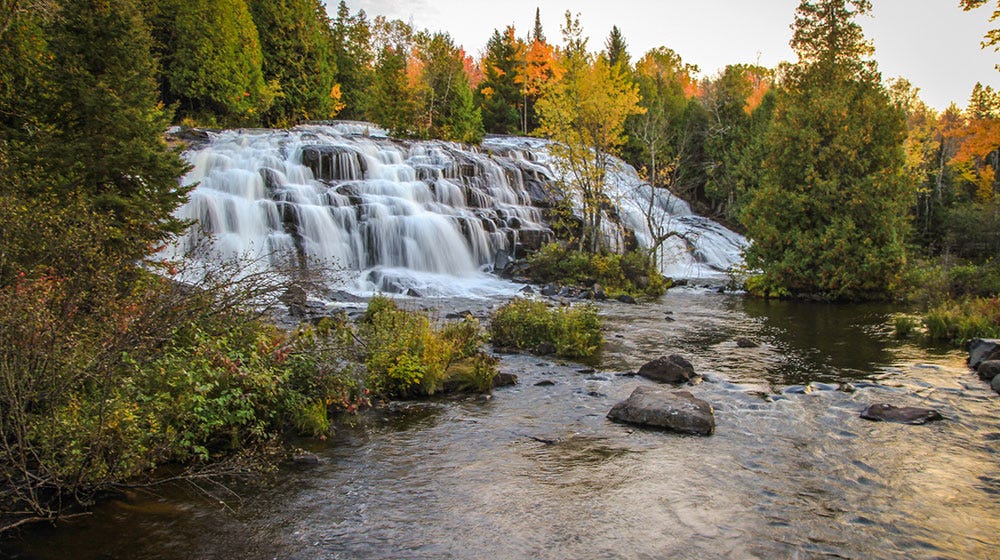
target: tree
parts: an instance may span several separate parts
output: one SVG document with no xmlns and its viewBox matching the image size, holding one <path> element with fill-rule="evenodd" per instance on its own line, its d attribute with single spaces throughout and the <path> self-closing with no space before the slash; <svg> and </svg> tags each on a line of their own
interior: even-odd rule
<svg viewBox="0 0 1000 560">
<path fill-rule="evenodd" d="M 536 8 L 535 21 L 533 31 L 530 39 L 534 42 L 538 42 L 545 43 L 546 41 L 543 29 L 540 18 L 540 8 Z"/>
<path fill-rule="evenodd" d="M 629 53 L 627 51 L 627 45 L 625 40 L 617 26 L 613 26 L 605 45 L 605 53 L 609 63 L 612 66 L 620 65 L 623 71 L 629 71 L 631 62 Z"/>
<path fill-rule="evenodd" d="M 336 82 L 341 87 L 343 108 L 339 117 L 347 119 L 363 120 L 368 118 L 369 111 L 377 108 L 370 104 L 369 88 L 373 80 L 375 54 L 380 50 L 372 45 L 372 30 L 364 11 L 360 10 L 352 16 L 345 2 L 338 3 L 337 16 L 331 25 L 333 57 L 336 70 Z"/>
<path fill-rule="evenodd" d="M 981 44 L 982 48 L 992 47 L 996 50 L 1000 49 L 1000 29 L 992 29 L 987 32 Z M 990 3 L 990 0 L 960 0 L 960 5 L 965 11 L 969 11 Z M 990 23 L 1000 19 L 1000 1 L 998 1 L 997 6 L 992 13 L 989 19 Z M 997 68 L 1000 69 L 1000 64 Z"/>
<path fill-rule="evenodd" d="M 584 220 L 579 249 L 596 252 L 600 249 L 602 212 L 609 203 L 605 182 L 609 159 L 625 141 L 624 125 L 627 116 L 641 112 L 638 90 L 622 73 L 619 67 L 610 65 L 601 57 L 591 57 L 586 53 L 585 44 L 579 24 L 567 13 L 567 22 L 564 31 L 567 74 L 563 79 L 548 86 L 545 93 L 537 103 L 541 124 L 539 132 L 557 142 L 550 149 L 563 175 L 565 186 L 579 198 Z"/>
<path fill-rule="evenodd" d="M 763 181 L 741 216 L 753 243 L 747 253 L 747 264 L 762 273 L 749 288 L 766 293 L 818 294 L 835 299 L 886 298 L 898 286 L 906 260 L 907 208 L 912 195 L 902 176 L 905 117 L 882 86 L 875 64 L 867 58 L 873 51 L 853 17 L 871 9 L 868 0 L 821 0 L 800 2 L 791 44 L 799 56 L 776 96 L 774 118 L 768 136 L 768 153 Z"/>
<path fill-rule="evenodd" d="M 263 60 L 258 33 L 245 0 L 160 0 L 152 6 L 157 24 L 156 34 L 160 42 L 164 81 L 164 102 L 177 103 L 180 116 L 199 118 L 226 125 L 255 124 L 270 107 L 279 87 L 276 83 L 266 84 L 263 73 Z"/>
<path fill-rule="evenodd" d="M 262 68 L 264 79 L 269 82 L 276 82 L 282 90 L 264 117 L 267 124 L 286 124 L 312 119 L 325 119 L 333 117 L 341 107 L 339 86 L 334 82 L 337 76 L 329 22 L 323 4 L 317 0 L 250 0 L 249 7 L 259 33 L 263 61 Z"/>
<path fill-rule="evenodd" d="M 480 112 L 472 101 L 471 89 L 464 68 L 465 53 L 462 49 L 455 46 L 451 37 L 445 33 L 423 34 L 418 35 L 414 54 L 411 58 L 409 71 L 417 83 L 417 95 L 423 116 L 419 125 L 419 134 L 424 137 L 433 137 L 462 142 L 478 142 L 483 136 L 483 127 Z"/>
<path fill-rule="evenodd" d="M 512 134 L 521 129 L 522 86 L 518 83 L 525 64 L 525 45 L 516 38 L 514 26 L 508 26 L 503 33 L 496 29 L 487 43 L 485 53 L 481 65 L 484 77 L 477 90 L 477 100 L 482 112 L 483 125 L 488 132 L 502 134 Z"/>
</svg>

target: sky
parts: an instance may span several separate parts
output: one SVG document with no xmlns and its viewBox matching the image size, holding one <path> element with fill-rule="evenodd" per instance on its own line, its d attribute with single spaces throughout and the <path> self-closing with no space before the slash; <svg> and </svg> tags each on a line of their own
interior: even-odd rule
<svg viewBox="0 0 1000 560">
<path fill-rule="evenodd" d="M 447 32 L 471 54 L 479 56 L 493 31 L 513 24 L 519 36 L 526 36 L 533 27 L 536 7 L 540 9 L 545 36 L 550 43 L 561 44 L 560 26 L 567 10 L 578 14 L 591 51 L 601 50 L 612 26 L 617 25 L 626 39 L 633 62 L 652 47 L 669 46 L 687 62 L 698 66 L 703 76 L 713 76 L 729 63 L 758 63 L 768 67 L 796 59 L 788 44 L 797 0 L 346 0 L 352 13 L 363 8 L 371 20 L 377 15 L 411 22 L 416 28 Z M 873 13 L 857 18 L 867 37 L 873 41 L 876 51 L 875 57 L 884 78 L 904 77 L 920 90 L 922 100 L 941 111 L 954 101 L 963 108 L 976 81 L 1000 88 L 1000 73 L 993 67 L 1000 62 L 1000 53 L 979 47 L 983 36 L 989 28 L 990 5 L 967 13 L 958 8 L 959 0 L 872 0 Z M 335 13 L 337 0 L 327 0 L 329 11 Z"/>
</svg>

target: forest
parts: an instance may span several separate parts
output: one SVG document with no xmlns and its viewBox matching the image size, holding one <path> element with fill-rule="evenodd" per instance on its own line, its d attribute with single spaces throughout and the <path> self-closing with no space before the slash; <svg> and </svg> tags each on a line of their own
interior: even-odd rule
<svg viewBox="0 0 1000 560">
<path fill-rule="evenodd" d="M 496 371 L 478 349 L 484 338 L 477 325 L 439 332 L 424 322 L 400 318 L 393 307 L 354 334 L 328 326 L 281 333 L 244 305 L 259 291 L 284 287 L 217 284 L 194 294 L 157 275 L 177 265 L 152 260 L 165 243 L 189 226 L 173 214 L 189 192 L 177 182 L 187 169 L 179 146 L 163 136 L 169 125 L 191 128 L 280 127 L 339 119 L 372 122 L 401 138 L 431 138 L 475 144 L 488 133 L 548 137 L 583 203 L 581 227 L 563 240 L 573 251 L 600 254 L 605 163 L 614 154 L 636 167 L 653 187 L 668 190 L 753 240 L 743 270 L 733 272 L 742 287 L 755 296 L 833 301 L 893 301 L 918 306 L 930 338 L 956 342 L 1000 333 L 1000 93 L 977 83 L 965 106 L 936 111 L 921 101 L 919 91 L 903 78 L 883 80 L 857 17 L 872 10 L 870 0 L 803 0 L 794 15 L 792 47 L 799 59 L 771 68 L 736 63 L 709 77 L 667 46 L 636 54 L 616 26 L 602 45 L 590 45 L 576 15 L 567 12 L 557 40 L 539 21 L 530 29 L 496 28 L 482 53 L 468 53 L 448 34 L 314 0 L 0 0 L 0 297 L 0 453 L 4 528 L 59 517 L 70 503 L 89 504 L 99 491 L 150 473 L 164 463 L 198 464 L 251 447 L 262 448 L 283 428 L 318 434 L 328 429 L 328 410 L 357 409 L 376 388 L 382 395 L 411 395 L 434 352 L 415 352 L 405 371 L 382 363 L 399 348 L 368 354 L 370 370 L 387 369 L 386 377 L 367 386 L 351 373 L 323 369 L 324 352 L 362 352 L 349 339 L 380 340 L 378 321 L 409 325 L 415 343 L 446 350 L 449 357 L 423 389 L 434 393 L 448 367 L 461 362 L 472 377 Z M 988 0 L 961 0 L 955 9 L 975 10 Z M 909 318 L 895 325 L 902 334 L 917 327 Z M 1000 44 L 1000 30 L 983 40 L 988 48 Z"/>
</svg>

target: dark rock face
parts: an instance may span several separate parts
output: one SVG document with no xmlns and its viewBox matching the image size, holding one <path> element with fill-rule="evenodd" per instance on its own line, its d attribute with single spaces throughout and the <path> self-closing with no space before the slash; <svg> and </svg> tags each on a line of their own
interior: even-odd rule
<svg viewBox="0 0 1000 560">
<path fill-rule="evenodd" d="M 941 420 L 942 416 L 936 410 L 916 407 L 897 407 L 892 404 L 872 404 L 861 413 L 861 418 L 874 421 L 884 421 L 916 425 L 923 424 L 933 421 Z"/>
<path fill-rule="evenodd" d="M 631 304 L 635 304 L 637 303 L 635 299 L 631 296 L 626 294 L 624 294 L 617 297 L 617 301 L 624 303 Z"/>
<path fill-rule="evenodd" d="M 1000 375 L 996 375 L 993 379 L 991 383 L 991 388 L 996 392 L 1000 393 Z"/>
<path fill-rule="evenodd" d="M 627 399 L 615 405 L 608 414 L 608 418 L 618 422 L 670 430 L 681 433 L 707 436 L 712 434 L 715 428 L 714 413 L 711 405 L 685 391 L 671 391 L 649 387 L 637 387 Z"/>
<path fill-rule="evenodd" d="M 646 363 L 642 366 L 638 372 L 639 375 L 655 381 L 677 384 L 688 382 L 696 375 L 693 366 L 684 358 L 678 355 L 671 355 L 667 357 L 661 357 Z"/>
<path fill-rule="evenodd" d="M 739 348 L 756 348 L 760 346 L 757 342 L 745 337 L 739 337 L 734 340 Z"/>
<path fill-rule="evenodd" d="M 977 369 L 977 372 L 980 378 L 987 382 L 990 382 L 1000 375 L 1000 360 L 988 360 L 980 363 Z"/>
<path fill-rule="evenodd" d="M 993 360 L 1000 360 L 1000 339 L 973 339 L 969 344 L 969 356 L 968 363 L 971 368 L 977 369 L 982 362 Z"/>
</svg>

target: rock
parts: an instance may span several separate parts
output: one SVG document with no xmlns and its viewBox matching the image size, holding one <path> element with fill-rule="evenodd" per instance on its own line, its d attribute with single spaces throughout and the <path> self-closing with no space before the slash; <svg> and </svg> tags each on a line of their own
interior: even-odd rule
<svg viewBox="0 0 1000 560">
<path fill-rule="evenodd" d="M 542 287 L 540 294 L 544 296 L 550 297 L 554 296 L 558 294 L 560 290 L 560 286 L 554 283 L 549 283 Z"/>
<path fill-rule="evenodd" d="M 465 310 L 463 311 L 453 312 L 446 314 L 445 319 L 464 319 L 468 316 L 472 316 L 474 314 L 469 310 Z"/>
<path fill-rule="evenodd" d="M 593 299 L 600 301 L 603 301 L 607 299 L 607 295 L 604 288 L 599 284 L 594 284 L 592 290 Z"/>
<path fill-rule="evenodd" d="M 543 380 L 533 384 L 536 386 L 542 387 L 549 386 L 553 386 L 557 383 L 551 380 Z"/>
<path fill-rule="evenodd" d="M 622 294 L 615 299 L 620 302 L 630 304 L 637 304 L 636 300 L 631 296 L 626 294 Z"/>
<path fill-rule="evenodd" d="M 406 291 L 405 295 L 411 297 L 418 298 L 422 298 L 423 296 L 421 293 L 416 290 L 412 288 L 408 288 Z"/>
<path fill-rule="evenodd" d="M 988 360 L 980 363 L 977 369 L 977 372 L 980 378 L 987 382 L 990 382 L 1000 374 L 1000 360 Z"/>
<path fill-rule="evenodd" d="M 510 255 L 506 250 L 499 250 L 495 256 L 493 269 L 495 273 L 502 274 L 514 262 Z"/>
<path fill-rule="evenodd" d="M 315 454 L 310 452 L 302 451 L 293 455 L 291 459 L 293 463 L 300 465 L 316 465 L 320 463 L 320 458 Z"/>
<path fill-rule="evenodd" d="M 626 400 L 616 404 L 608 414 L 608 418 L 618 422 L 650 427 L 661 428 L 687 434 L 710 436 L 715 430 L 714 412 L 711 405 L 685 391 L 671 391 L 650 387 L 637 387 Z"/>
<path fill-rule="evenodd" d="M 977 369 L 982 362 L 993 360 L 1000 360 L 1000 339 L 977 339 L 972 340 L 969 344 L 969 353 L 968 364 L 973 369 Z"/>
<path fill-rule="evenodd" d="M 891 404 L 872 404 L 861 413 L 861 418 L 876 421 L 882 421 L 902 423 L 916 425 L 924 424 L 933 421 L 941 420 L 942 416 L 936 410 L 916 407 L 897 407 Z"/>
<path fill-rule="evenodd" d="M 541 342 L 535 349 L 534 353 L 540 355 L 548 355 L 555 354 L 557 349 L 552 343 L 548 342 Z"/>
<path fill-rule="evenodd" d="M 525 294 L 534 294 L 535 290 L 530 285 L 526 285 L 520 289 L 518 293 Z"/>
<path fill-rule="evenodd" d="M 739 348 L 756 348 L 760 346 L 757 342 L 745 337 L 738 337 L 734 340 Z"/>
<path fill-rule="evenodd" d="M 500 387 L 511 386 L 518 384 L 518 377 L 516 374 L 500 372 L 494 376 L 493 383 L 494 388 Z"/>
<path fill-rule="evenodd" d="M 307 293 L 300 285 L 291 285 L 278 299 L 287 306 L 290 314 L 294 317 L 300 317 L 304 316 L 307 303 Z"/>
<path fill-rule="evenodd" d="M 693 366 L 684 358 L 678 355 L 671 355 L 667 357 L 661 357 L 646 363 L 638 370 L 638 375 L 657 381 L 678 384 L 690 381 L 695 375 Z"/>
<path fill-rule="evenodd" d="M 991 389 L 995 391 L 996 392 L 1000 393 L 1000 375 L 996 375 L 993 379 L 991 383 Z"/>
</svg>

